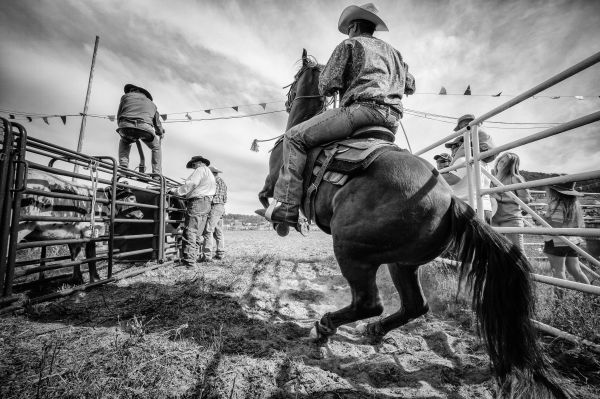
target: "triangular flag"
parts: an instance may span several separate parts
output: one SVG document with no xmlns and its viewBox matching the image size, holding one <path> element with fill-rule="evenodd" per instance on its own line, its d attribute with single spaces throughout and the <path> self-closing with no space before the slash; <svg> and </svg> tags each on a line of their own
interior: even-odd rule
<svg viewBox="0 0 600 399">
<path fill-rule="evenodd" d="M 500 97 L 500 96 L 502 93 L 502 91 L 494 95 L 491 96 L 495 97 Z"/>
<path fill-rule="evenodd" d="M 254 139 L 251 145 L 251 146 L 250 150 L 254 152 L 258 152 L 259 151 L 258 142 L 257 144 L 257 139 Z"/>
<path fill-rule="evenodd" d="M 204 113 L 211 114 L 211 110 L 209 109 L 203 111 L 206 112 Z"/>
<path fill-rule="evenodd" d="M 43 121 L 47 124 L 49 124 L 48 119 L 47 117 L 42 117 Z"/>
<path fill-rule="evenodd" d="M 578 100 L 584 100 L 584 97 L 582 96 L 576 96 L 574 97 Z"/>
<path fill-rule="evenodd" d="M 190 113 L 186 113 L 186 115 L 185 115 L 188 120 L 191 120 L 193 118 L 188 114 Z"/>
<path fill-rule="evenodd" d="M 238 111 L 239 107 L 237 106 L 233 106 L 232 108 L 236 111 Z"/>
<path fill-rule="evenodd" d="M 15 118 L 14 114 L 9 114 L 9 119 L 15 119 Z"/>
<path fill-rule="evenodd" d="M 464 91 L 464 95 L 471 95 L 471 89 L 469 84 L 465 92 Z"/>
<path fill-rule="evenodd" d="M 26 117 L 29 122 L 32 122 L 32 118 L 28 116 Z"/>
<path fill-rule="evenodd" d="M 115 115 L 109 115 L 107 116 L 110 121 L 113 122 L 115 121 Z"/>
<path fill-rule="evenodd" d="M 559 96 L 552 96 L 551 99 L 558 99 L 561 97 Z"/>
<path fill-rule="evenodd" d="M 167 120 L 167 114 L 162 114 L 160 115 L 164 122 L 165 121 Z"/>
<path fill-rule="evenodd" d="M 262 103 L 258 104 L 263 108 L 264 111 L 266 108 L 266 103 Z"/>
<path fill-rule="evenodd" d="M 66 124 L 66 118 L 67 120 L 66 116 L 60 116 L 61 119 L 64 125 Z"/>
<path fill-rule="evenodd" d="M 447 95 L 447 91 L 446 91 L 445 87 L 442 86 L 440 90 L 439 95 Z"/>
</svg>

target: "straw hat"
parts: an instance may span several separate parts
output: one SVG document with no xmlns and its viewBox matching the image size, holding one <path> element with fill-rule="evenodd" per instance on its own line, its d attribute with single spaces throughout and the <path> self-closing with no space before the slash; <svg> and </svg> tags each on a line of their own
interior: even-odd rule
<svg viewBox="0 0 600 399">
<path fill-rule="evenodd" d="M 338 29 L 341 33 L 346 34 L 348 33 L 348 28 L 351 21 L 358 20 L 364 20 L 374 23 L 376 31 L 388 31 L 388 28 L 384 21 L 377 15 L 379 11 L 373 3 L 369 3 L 359 6 L 352 5 L 347 7 L 342 11 L 338 24 Z"/>
</svg>

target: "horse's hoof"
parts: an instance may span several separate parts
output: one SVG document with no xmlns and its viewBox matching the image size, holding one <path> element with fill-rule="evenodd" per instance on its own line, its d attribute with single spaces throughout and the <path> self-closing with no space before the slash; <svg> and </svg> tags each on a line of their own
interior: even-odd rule
<svg viewBox="0 0 600 399">
<path fill-rule="evenodd" d="M 380 329 L 379 323 L 371 323 L 367 324 L 363 323 L 356 328 L 359 333 L 362 337 L 364 343 L 368 345 L 382 345 L 385 335 Z"/>
</svg>

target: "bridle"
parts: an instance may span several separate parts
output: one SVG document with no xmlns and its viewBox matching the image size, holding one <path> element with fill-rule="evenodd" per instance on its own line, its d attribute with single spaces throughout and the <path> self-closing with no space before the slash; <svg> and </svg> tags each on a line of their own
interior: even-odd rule
<svg viewBox="0 0 600 399">
<path fill-rule="evenodd" d="M 282 88 L 290 87 L 290 88 L 287 94 L 288 99 L 285 104 L 286 106 L 286 111 L 289 113 L 291 109 L 294 102 L 301 99 L 310 99 L 321 98 L 323 103 L 323 109 L 325 109 L 328 104 L 325 103 L 326 96 L 318 94 L 314 95 L 295 96 L 295 88 L 299 80 L 303 73 L 310 69 L 317 68 L 321 68 L 317 65 L 305 65 L 296 74 L 294 82 Z"/>
</svg>

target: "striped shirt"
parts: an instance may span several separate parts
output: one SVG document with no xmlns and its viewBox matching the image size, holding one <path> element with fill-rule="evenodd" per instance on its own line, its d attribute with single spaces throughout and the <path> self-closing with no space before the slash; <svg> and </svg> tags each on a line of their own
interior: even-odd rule
<svg viewBox="0 0 600 399">
<path fill-rule="evenodd" d="M 216 186 L 216 191 L 212 201 L 213 204 L 218 204 L 220 203 L 225 204 L 227 201 L 227 187 L 223 179 L 218 176 L 215 176 Z"/>
</svg>

